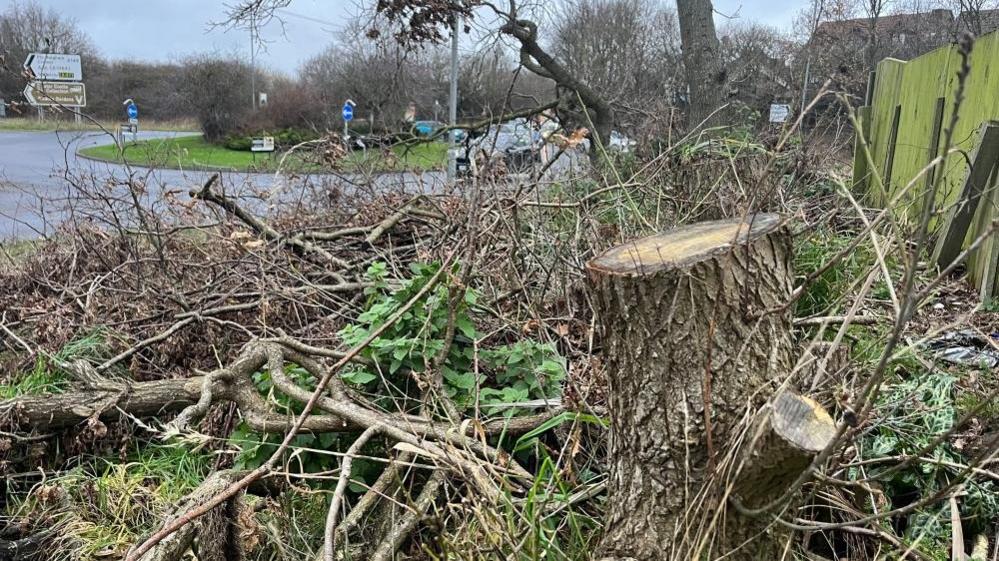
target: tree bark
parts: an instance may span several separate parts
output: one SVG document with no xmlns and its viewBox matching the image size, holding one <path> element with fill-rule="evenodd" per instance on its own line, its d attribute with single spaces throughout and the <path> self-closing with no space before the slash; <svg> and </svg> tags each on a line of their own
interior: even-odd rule
<svg viewBox="0 0 999 561">
<path fill-rule="evenodd" d="M 713 19 L 713 8 L 711 0 L 677 0 L 677 13 L 681 35 L 682 56 L 688 87 L 688 126 L 693 127 L 699 125 L 721 106 L 724 88 L 727 77 L 720 60 L 720 50 Z"/>
<path fill-rule="evenodd" d="M 60 394 L 26 395 L 0 403 L 0 409 L 21 426 L 41 431 L 54 430 L 74 425 L 94 415 L 108 418 L 119 415 L 115 406 L 136 417 L 145 418 L 182 409 L 197 402 L 201 393 L 203 377 L 180 380 L 166 380 L 134 383 L 129 389 L 124 386 L 65 392 Z"/>
<path fill-rule="evenodd" d="M 777 405 L 763 410 L 783 413 L 759 417 L 772 423 L 767 431 L 758 431 L 743 421 L 748 409 L 751 414 L 773 396 L 780 379 L 792 370 L 791 315 L 782 308 L 792 291 L 790 235 L 778 216 L 769 214 L 686 226 L 611 249 L 590 262 L 587 267 L 609 372 L 609 401 L 612 424 L 608 512 L 601 550 L 607 557 L 646 560 L 714 559 L 725 554 L 729 560 L 778 559 L 779 531 L 766 533 L 763 519 L 739 516 L 722 496 L 726 478 L 744 472 L 732 489 L 753 505 L 777 492 L 778 497 L 804 469 L 800 459 L 811 457 L 816 446 L 782 427 L 806 424 L 809 418 L 798 404 L 807 403 L 827 435 L 832 422 L 821 408 L 792 395 L 774 400 Z M 751 453 L 733 452 L 740 435 L 748 442 L 756 431 L 763 435 Z M 765 460 L 778 457 L 783 460 L 776 467 Z"/>
<path fill-rule="evenodd" d="M 136 418 L 149 418 L 177 412 L 197 403 L 202 395 L 205 377 L 201 376 L 187 379 L 175 379 L 125 384 L 109 381 L 103 387 L 82 389 L 58 394 L 26 395 L 0 402 L 0 426 L 10 425 L 39 432 L 55 431 L 71 427 L 93 417 L 106 421 L 121 418 L 121 411 Z M 273 412 L 249 380 L 220 381 L 213 384 L 211 403 L 236 402 L 245 421 L 253 430 L 271 433 L 281 433 L 290 428 L 292 420 Z M 347 432 L 358 430 L 356 425 L 330 415 L 313 415 L 305 422 L 304 429 L 319 432 Z"/>
</svg>

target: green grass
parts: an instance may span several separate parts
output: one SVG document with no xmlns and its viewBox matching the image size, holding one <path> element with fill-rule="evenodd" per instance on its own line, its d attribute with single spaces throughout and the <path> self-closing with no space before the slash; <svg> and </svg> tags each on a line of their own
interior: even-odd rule
<svg viewBox="0 0 999 561">
<path fill-rule="evenodd" d="M 860 244 L 829 269 L 812 281 L 805 289 L 804 296 L 797 302 L 797 316 L 806 316 L 828 312 L 831 307 L 840 303 L 849 294 L 852 285 L 872 266 L 876 263 L 876 254 L 866 241 Z M 853 241 L 853 235 L 839 234 L 825 230 L 820 230 L 807 237 L 795 240 L 794 271 L 802 279 L 820 268 Z M 888 288 L 883 279 L 879 279 L 872 288 L 871 296 L 880 300 L 887 300 L 889 296 Z M 889 270 L 893 271 L 893 277 L 897 277 L 898 264 L 894 255 L 888 255 L 885 260 Z"/>
<path fill-rule="evenodd" d="M 0 271 L 10 267 L 14 267 L 30 257 L 38 251 L 43 242 L 38 240 L 9 240 L 0 242 Z"/>
<path fill-rule="evenodd" d="M 23 395 L 33 395 L 53 393 L 61 393 L 70 382 L 63 373 L 52 369 L 44 358 L 39 357 L 35 362 L 34 368 L 29 372 L 22 374 L 7 382 L 0 383 L 0 399 L 11 399 Z"/>
<path fill-rule="evenodd" d="M 281 153 L 276 152 L 271 155 L 232 150 L 209 143 L 200 136 L 184 136 L 176 138 L 142 141 L 126 144 L 124 157 L 130 164 L 151 167 L 186 169 L 222 169 L 240 171 L 274 171 L 281 159 Z M 407 147 L 394 146 L 395 161 L 387 161 L 378 151 L 352 152 L 343 166 L 345 171 L 393 171 L 442 169 L 446 161 L 447 144 L 434 142 Z M 113 162 L 122 162 L 117 149 L 113 144 L 82 149 L 79 153 L 86 157 Z M 309 172 L 321 172 L 325 170 L 323 166 L 307 161 L 296 153 L 285 159 L 284 170 Z"/>
<path fill-rule="evenodd" d="M 67 115 L 63 115 L 58 118 L 49 117 L 44 120 L 40 120 L 35 117 L 16 117 L 0 118 L 0 131 L 83 131 L 100 130 L 99 126 L 84 118 L 79 125 Z M 174 120 L 168 121 L 142 120 L 141 124 L 142 130 L 173 131 L 182 131 L 193 132 L 198 130 L 198 124 L 192 120 Z M 114 130 L 115 122 L 101 120 L 99 124 L 108 130 Z"/>
<path fill-rule="evenodd" d="M 130 449 L 124 461 L 99 458 L 88 459 L 81 465 L 47 480 L 27 493 L 12 493 L 3 514 L 26 524 L 33 533 L 48 530 L 55 543 L 48 544 L 52 550 L 46 559 L 92 561 L 122 557 L 129 548 L 158 527 L 175 503 L 196 488 L 210 472 L 214 459 L 211 455 L 169 445 L 147 444 Z"/>
<path fill-rule="evenodd" d="M 0 399 L 9 399 L 24 395 L 34 395 L 63 392 L 69 385 L 70 379 L 66 373 L 55 367 L 49 359 L 44 355 L 37 358 L 32 369 L 27 372 L 14 373 L 8 377 L 0 379 Z M 68 362 L 75 360 L 100 360 L 108 352 L 107 343 L 108 334 L 104 329 L 96 328 L 69 342 L 55 354 L 56 361 Z"/>
</svg>

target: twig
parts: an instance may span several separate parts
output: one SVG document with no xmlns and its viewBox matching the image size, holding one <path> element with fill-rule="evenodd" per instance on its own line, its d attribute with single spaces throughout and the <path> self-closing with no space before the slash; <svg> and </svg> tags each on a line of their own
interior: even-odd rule
<svg viewBox="0 0 999 561">
<path fill-rule="evenodd" d="M 879 318 L 874 316 L 864 315 L 851 318 L 847 316 L 828 316 L 801 318 L 794 318 L 793 325 L 797 327 L 810 326 L 818 326 L 834 324 L 840 324 L 848 322 L 854 325 L 872 325 L 878 323 Z"/>
<path fill-rule="evenodd" d="M 951 561 L 966 561 L 967 557 L 965 551 L 963 529 L 956 495 L 952 495 L 949 499 L 951 531 L 952 535 L 952 550 Z"/>
<path fill-rule="evenodd" d="M 192 521 L 202 516 L 269 472 L 280 457 L 285 453 L 334 375 L 355 356 L 359 354 L 393 325 L 430 291 L 449 267 L 453 255 L 447 258 L 440 268 L 412 298 L 363 340 L 349 351 L 335 364 L 331 367 L 317 384 L 311 398 L 305 405 L 292 428 L 267 462 L 251 472 L 202 505 L 188 512 L 162 528 L 126 556 L 126 561 L 138 561 L 147 551 L 165 538 Z"/>
<path fill-rule="evenodd" d="M 139 342 L 135 345 L 97 366 L 97 371 L 105 371 L 119 362 L 128 358 L 144 348 L 155 343 L 165 340 L 185 326 L 195 321 L 195 317 L 191 316 L 176 322 L 163 332 Z"/>
<path fill-rule="evenodd" d="M 330 263 L 341 269 L 349 268 L 349 263 L 334 256 L 321 247 L 303 239 L 299 236 L 285 237 L 266 223 L 245 210 L 230 199 L 212 190 L 212 186 L 219 178 L 219 174 L 214 174 L 205 184 L 201 190 L 190 190 L 189 195 L 193 198 L 201 199 L 219 206 L 227 212 L 235 216 L 247 225 L 263 238 L 275 242 L 283 242 L 291 246 L 294 251 L 301 255 L 313 254 L 318 255 Z"/>
<path fill-rule="evenodd" d="M 30 358 L 36 354 L 35 350 L 16 334 L 6 326 L 6 312 L 4 312 L 0 318 L 0 329 L 10 338 L 26 350 Z"/>
<path fill-rule="evenodd" d="M 346 451 L 341 464 L 339 479 L 332 498 L 325 525 L 324 538 L 324 561 L 335 561 L 334 537 L 341 505 L 350 475 L 353 458 L 372 436 L 380 431 L 380 425 L 373 425 L 365 430 Z"/>
<path fill-rule="evenodd" d="M 373 244 L 386 231 L 394 227 L 401 219 L 405 217 L 410 208 L 416 204 L 423 196 L 417 196 L 410 200 L 395 212 L 371 229 L 365 239 L 368 244 Z"/>
<path fill-rule="evenodd" d="M 413 530 L 436 499 L 440 487 L 446 479 L 446 474 L 442 471 L 435 471 L 431 475 L 416 500 L 412 510 L 406 512 L 401 521 L 392 527 L 378 546 L 373 555 L 371 561 L 389 561 L 405 539 Z"/>
</svg>

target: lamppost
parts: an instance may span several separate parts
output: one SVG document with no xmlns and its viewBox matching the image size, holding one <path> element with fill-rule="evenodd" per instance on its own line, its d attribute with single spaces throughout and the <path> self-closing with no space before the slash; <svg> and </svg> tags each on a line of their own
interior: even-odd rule
<svg viewBox="0 0 999 561">
<path fill-rule="evenodd" d="M 456 177 L 457 139 L 457 131 L 455 128 L 457 120 L 458 86 L 458 16 L 454 15 L 452 25 L 451 58 L 450 87 L 449 112 L 449 145 L 448 156 L 447 179 L 449 183 L 453 183 Z"/>
</svg>

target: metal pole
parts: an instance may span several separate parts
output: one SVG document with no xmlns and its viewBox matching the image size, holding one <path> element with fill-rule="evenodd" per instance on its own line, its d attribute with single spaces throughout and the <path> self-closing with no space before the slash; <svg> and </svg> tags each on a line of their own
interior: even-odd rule
<svg viewBox="0 0 999 561">
<path fill-rule="evenodd" d="M 454 182 L 456 175 L 457 137 L 457 132 L 454 128 L 457 122 L 458 82 L 458 17 L 454 16 L 452 28 L 451 61 L 450 86 L 449 113 L 449 124 L 451 128 L 449 136 L 449 143 L 447 177 L 449 183 Z"/>
<path fill-rule="evenodd" d="M 810 76 L 810 56 L 806 61 L 806 66 L 804 75 L 804 79 L 802 87 L 801 102 L 801 113 L 804 113 L 806 105 L 806 99 L 808 83 Z"/>
<path fill-rule="evenodd" d="M 251 58 L 250 63 L 251 69 L 251 109 L 255 112 L 257 102 L 256 98 L 255 83 L 255 45 L 254 41 L 255 25 L 255 11 L 251 11 L 250 26 L 250 52 Z"/>
</svg>

